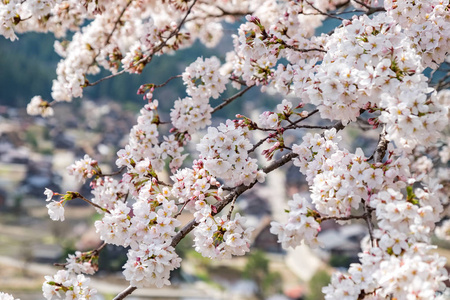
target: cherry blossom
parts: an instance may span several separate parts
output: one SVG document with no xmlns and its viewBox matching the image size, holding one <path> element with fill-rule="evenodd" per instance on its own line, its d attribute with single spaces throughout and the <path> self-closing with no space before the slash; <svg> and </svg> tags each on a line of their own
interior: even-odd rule
<svg viewBox="0 0 450 300">
<path fill-rule="evenodd" d="M 448 275 L 445 270 L 445 259 L 433 251 L 432 235 L 448 240 L 450 229 L 448 214 L 450 139 L 443 137 L 448 122 L 450 102 L 448 73 L 442 65 L 449 63 L 450 4 L 448 0 L 413 1 L 377 0 L 351 1 L 340 0 L 280 1 L 264 0 L 246 1 L 211 0 L 99 1 L 10 1 L 0 4 L 0 34 L 14 42 L 18 33 L 30 31 L 51 32 L 58 38 L 68 38 L 65 42 L 55 41 L 54 50 L 61 56 L 52 89 L 52 103 L 37 96 L 32 98 L 27 110 L 30 115 L 54 116 L 53 104 L 83 96 L 84 89 L 125 73 L 139 74 L 161 55 L 173 53 L 198 41 L 214 48 L 228 31 L 227 23 L 237 23 L 228 49 L 208 58 L 198 57 L 163 84 L 145 83 L 137 90 L 146 100 L 123 148 L 117 152 L 117 172 L 104 175 L 97 161 L 87 155 L 67 168 L 78 182 L 90 181 L 93 196 L 92 201 L 75 192 L 60 194 L 46 188 L 45 193 L 50 219 L 64 221 L 65 202 L 78 198 L 92 205 L 102 217 L 94 223 L 97 233 L 104 242 L 129 248 L 123 273 L 130 286 L 124 293 L 128 296 L 135 288 L 170 285 L 170 272 L 182 265 L 174 247 L 193 230 L 194 249 L 205 257 L 224 260 L 250 251 L 252 229 L 244 226 L 246 218 L 234 211 L 237 198 L 247 190 L 258 187 L 269 173 L 291 162 L 306 178 L 309 195 L 294 194 L 287 204 L 283 203 L 284 195 L 279 195 L 279 204 L 287 207 L 284 221 L 272 221 L 270 230 L 285 249 L 302 244 L 318 248 L 322 223 L 334 221 L 339 224 L 358 222 L 367 225 L 368 235 L 362 242 L 359 260 L 346 270 L 334 271 L 330 285 L 322 289 L 326 299 L 438 299 Z M 79 273 L 93 274 L 96 269 L 94 252 L 76 253 L 68 257 L 65 269 L 45 278 L 43 290 L 46 299 L 88 299 L 96 293 L 88 285 L 90 279 Z M 257 112 L 216 119 L 215 113 L 239 98 L 257 96 Z M 155 95 L 171 80 L 181 78 L 186 92 L 164 100 L 173 104 L 170 113 L 161 109 Z M 349 145 L 347 137 L 355 132 L 379 136 L 374 148 L 359 144 Z M 339 25 L 328 33 L 314 35 L 326 18 L 339 19 Z M 268 92 L 278 101 L 259 107 Z M 179 214 L 189 214 L 191 221 L 181 227 Z M 98 81 L 91 80 L 103 69 L 111 74 Z M 435 76 L 447 72 L 440 80 Z M 252 88 L 252 96 L 245 95 Z"/>
</svg>

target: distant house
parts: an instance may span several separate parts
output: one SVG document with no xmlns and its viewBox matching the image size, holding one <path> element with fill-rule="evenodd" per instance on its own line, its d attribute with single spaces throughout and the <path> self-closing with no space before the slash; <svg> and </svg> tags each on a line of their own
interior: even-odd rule
<svg viewBox="0 0 450 300">
<path fill-rule="evenodd" d="M 323 247 L 320 247 L 333 259 L 339 259 L 346 264 L 358 261 L 358 254 L 361 250 L 360 241 L 368 234 L 367 228 L 361 224 L 353 224 L 322 230 L 318 236 L 318 240 L 322 243 Z"/>
</svg>

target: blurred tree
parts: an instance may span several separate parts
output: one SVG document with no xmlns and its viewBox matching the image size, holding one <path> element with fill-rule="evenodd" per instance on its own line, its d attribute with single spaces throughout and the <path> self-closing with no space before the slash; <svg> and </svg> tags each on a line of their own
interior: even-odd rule
<svg viewBox="0 0 450 300">
<path fill-rule="evenodd" d="M 282 282 L 280 274 L 277 272 L 271 272 L 269 266 L 269 260 L 266 256 L 264 252 L 260 250 L 256 250 L 251 252 L 248 256 L 247 264 L 245 266 L 243 274 L 244 277 L 252 280 L 256 283 L 257 287 L 255 294 L 258 299 L 266 299 L 267 296 L 274 294 L 280 291 Z"/>
<path fill-rule="evenodd" d="M 309 293 L 306 298 L 306 300 L 322 300 L 324 299 L 324 295 L 322 292 L 322 287 L 327 286 L 330 282 L 331 277 L 330 276 L 327 271 L 323 270 L 319 270 L 311 279 L 309 283 Z"/>
</svg>

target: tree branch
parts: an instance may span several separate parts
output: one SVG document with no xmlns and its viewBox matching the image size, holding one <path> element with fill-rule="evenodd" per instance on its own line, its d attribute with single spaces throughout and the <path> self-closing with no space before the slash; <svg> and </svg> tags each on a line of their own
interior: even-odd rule
<svg viewBox="0 0 450 300">
<path fill-rule="evenodd" d="M 386 138 L 386 126 L 384 125 L 381 133 L 380 134 L 379 140 L 376 148 L 374 152 L 368 159 L 369 162 L 372 158 L 376 164 L 378 162 L 382 162 L 382 161 L 384 157 L 385 156 L 389 141 Z"/>
<path fill-rule="evenodd" d="M 151 60 L 155 53 L 159 52 L 160 51 L 166 46 L 169 39 L 170 39 L 177 34 L 178 34 L 181 28 L 186 21 L 186 19 L 191 12 L 193 7 L 196 3 L 199 0 L 193 0 L 193 2 L 187 11 L 185 15 L 176 28 L 171 32 L 167 38 L 163 41 L 155 48 L 153 50 L 149 55 L 135 62 L 133 66 L 136 66 L 142 63 L 146 64 Z M 111 79 L 124 73 L 130 69 L 131 69 L 131 67 L 122 70 L 116 73 L 102 78 L 92 83 L 87 82 L 86 86 L 94 86 L 105 80 Z"/>
<path fill-rule="evenodd" d="M 134 292 L 137 288 L 137 287 L 130 286 L 124 290 L 117 295 L 117 296 L 112 299 L 114 300 L 122 300 L 129 295 Z"/>
<path fill-rule="evenodd" d="M 212 112 L 213 113 L 221 109 L 235 100 L 244 94 L 254 86 L 252 85 L 253 86 L 249 86 L 227 99 L 223 100 L 223 102 L 215 107 Z"/>
<path fill-rule="evenodd" d="M 72 199 L 78 198 L 83 200 L 84 201 L 97 208 L 104 212 L 106 212 L 110 214 L 110 211 L 107 209 L 100 206 L 95 203 L 94 203 L 83 196 L 80 193 L 76 192 L 67 192 L 67 194 L 71 193 L 73 197 Z"/>
<path fill-rule="evenodd" d="M 216 206 L 217 212 L 211 215 L 215 215 L 222 211 L 224 208 L 236 198 L 246 191 L 252 188 L 257 182 L 256 180 L 247 186 L 243 184 L 234 188 L 233 191 L 226 195 L 222 201 L 218 202 Z M 262 169 L 266 174 L 271 172 L 276 169 L 282 166 L 290 161 L 299 155 L 292 152 L 283 156 L 265 168 Z M 184 237 L 198 225 L 194 218 L 187 224 L 173 237 L 172 241 L 171 246 L 175 247 Z"/>
</svg>

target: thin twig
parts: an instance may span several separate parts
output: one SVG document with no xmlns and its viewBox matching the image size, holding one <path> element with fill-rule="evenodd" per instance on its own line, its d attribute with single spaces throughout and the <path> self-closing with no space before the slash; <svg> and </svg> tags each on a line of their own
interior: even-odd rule
<svg viewBox="0 0 450 300">
<path fill-rule="evenodd" d="M 361 5 L 367 9 L 368 10 L 366 14 L 369 15 L 370 15 L 377 12 L 383 12 L 385 11 L 384 7 L 373 7 L 368 5 L 361 1 L 357 0 L 352 0 L 355 2 Z"/>
<path fill-rule="evenodd" d="M 289 120 L 290 125 L 287 126 L 282 128 L 282 130 L 288 130 L 296 128 L 313 128 L 313 127 L 307 127 L 310 126 L 315 126 L 313 125 L 304 125 L 304 127 L 298 127 L 298 123 L 305 120 L 319 111 L 320 110 L 316 109 L 309 113 L 308 116 L 301 118 L 298 120 L 294 121 L 294 122 Z M 248 152 L 248 153 L 252 153 L 253 152 L 267 140 L 273 137 L 269 135 L 269 136 L 266 137 L 257 142 Z M 334 126 L 328 126 L 325 128 L 322 126 L 318 127 L 314 127 L 314 128 L 318 129 L 330 129 L 335 127 L 337 125 L 332 125 Z M 270 129 L 264 130 L 266 129 L 257 128 L 257 129 L 265 131 L 279 131 L 276 129 Z"/>
<path fill-rule="evenodd" d="M 158 88 L 163 87 L 168 84 L 171 80 L 178 78 L 180 78 L 183 76 L 181 75 L 177 75 L 173 76 L 167 79 L 164 83 L 156 85 L 155 84 L 151 85 L 155 88 Z"/>
<path fill-rule="evenodd" d="M 126 168 L 124 165 L 123 167 L 118 170 L 114 172 L 105 174 L 103 173 L 97 174 L 98 177 L 100 177 L 113 176 L 121 174 Z"/>
<path fill-rule="evenodd" d="M 235 100 L 244 94 L 254 86 L 252 85 L 253 86 L 249 86 L 229 98 L 226 99 L 220 104 L 215 107 L 212 112 L 213 113 L 221 109 Z"/>
<path fill-rule="evenodd" d="M 331 18 L 337 19 L 343 21 L 344 19 L 340 17 L 335 16 L 322 11 L 314 6 L 314 5 L 307 0 L 304 1 L 309 4 L 312 8 L 321 14 Z"/>
<path fill-rule="evenodd" d="M 306 119 L 307 119 L 318 112 L 320 111 L 317 109 L 313 110 L 312 112 L 308 113 L 309 114 L 305 117 L 299 119 L 293 122 L 294 125 L 299 123 L 305 120 Z M 289 125 L 288 127 L 285 128 L 288 129 L 289 129 Z"/>
<path fill-rule="evenodd" d="M 104 242 L 100 246 L 93 250 L 85 252 L 82 253 L 85 254 L 89 254 L 92 259 L 92 256 L 95 256 L 99 254 L 102 249 L 103 251 L 103 249 L 107 244 L 108 243 Z M 67 263 L 55 263 L 52 265 L 57 266 L 65 267 L 69 264 Z"/>
<path fill-rule="evenodd" d="M 113 34 L 117 28 L 118 24 L 122 21 L 120 21 L 125 12 L 131 4 L 133 1 L 134 0 L 129 0 L 125 7 L 122 10 L 114 25 L 113 29 L 107 38 L 105 44 L 105 46 L 108 45 L 109 42 L 112 37 Z"/>
<path fill-rule="evenodd" d="M 129 0 L 125 6 L 122 10 L 114 24 L 114 26 L 110 33 L 109 34 L 105 42 L 103 47 L 106 47 L 109 43 L 113 35 L 116 30 L 118 25 L 121 21 L 121 19 L 126 11 L 133 1 L 134 0 Z M 88 69 L 95 64 L 96 60 L 100 54 L 101 52 L 101 50 L 99 50 L 93 59 L 91 64 L 89 65 Z"/>
<path fill-rule="evenodd" d="M 175 220 L 180 214 L 181 216 L 181 214 L 188 203 L 188 202 L 192 200 L 187 200 L 189 201 L 185 201 L 180 209 L 173 217 Z"/>
<path fill-rule="evenodd" d="M 318 221 L 322 222 L 323 221 L 330 220 L 345 221 L 355 219 L 364 219 L 366 218 L 366 214 L 362 214 L 364 215 L 352 215 L 344 217 L 328 216 L 326 216 L 318 218 Z"/>
<path fill-rule="evenodd" d="M 76 192 L 67 192 L 70 193 L 73 195 L 73 199 L 77 198 L 81 199 L 86 202 L 95 207 L 101 210 L 110 214 L 111 212 L 107 209 L 100 206 L 94 203 L 83 196 L 80 193 Z"/>
<path fill-rule="evenodd" d="M 178 25 L 176 29 L 171 32 L 167 38 L 163 41 L 155 48 L 153 50 L 150 54 L 137 61 L 131 66 L 128 68 L 121 70 L 121 71 L 102 78 L 92 83 L 87 83 L 86 86 L 94 86 L 105 80 L 111 79 L 124 73 L 130 69 L 134 66 L 136 66 L 142 63 L 146 64 L 151 60 L 155 53 L 159 52 L 160 51 L 166 46 L 169 39 L 170 39 L 177 34 L 178 34 L 182 26 L 185 22 L 187 17 L 191 12 L 193 7 L 198 0 L 194 0 L 193 2 L 187 11 L 185 15 Z"/>
</svg>

